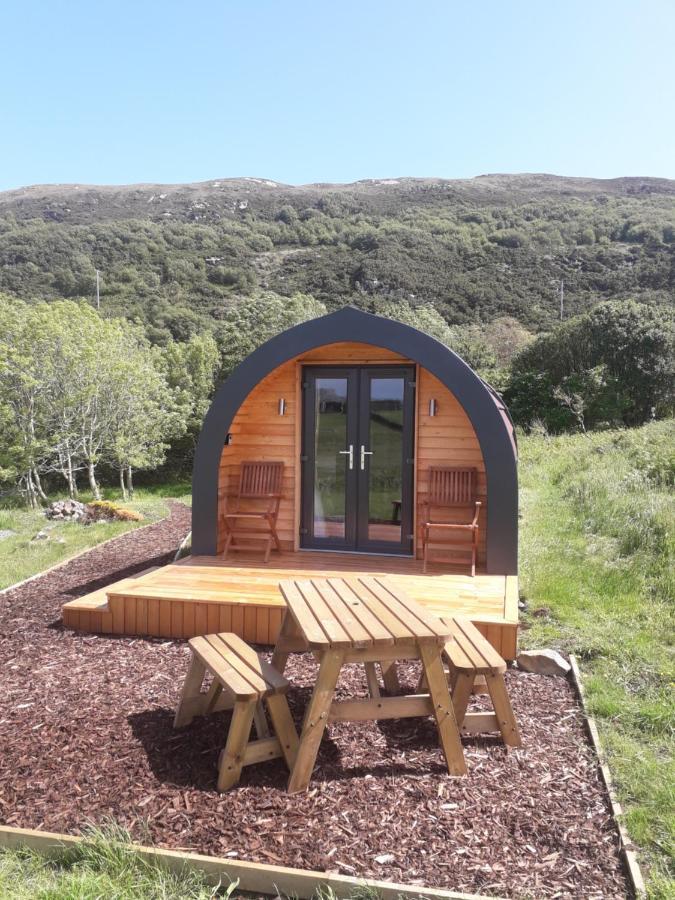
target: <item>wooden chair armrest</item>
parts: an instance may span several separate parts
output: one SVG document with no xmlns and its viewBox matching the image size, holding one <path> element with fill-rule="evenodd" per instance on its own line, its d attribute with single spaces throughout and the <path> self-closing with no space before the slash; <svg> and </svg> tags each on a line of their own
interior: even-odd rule
<svg viewBox="0 0 675 900">
<path fill-rule="evenodd" d="M 482 505 L 482 501 L 475 501 L 475 510 L 474 517 L 472 522 L 472 526 L 476 527 L 478 524 L 480 509 Z"/>
</svg>

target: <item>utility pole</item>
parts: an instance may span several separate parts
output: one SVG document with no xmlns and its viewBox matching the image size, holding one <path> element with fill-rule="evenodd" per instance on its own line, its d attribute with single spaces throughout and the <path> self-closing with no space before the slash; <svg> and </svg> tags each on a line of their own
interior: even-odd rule
<svg viewBox="0 0 675 900">
<path fill-rule="evenodd" d="M 100 274 L 98 269 L 96 269 L 96 307 L 100 312 Z M 561 316 L 562 319 L 562 313 Z"/>
<path fill-rule="evenodd" d="M 560 320 L 562 323 L 564 316 L 564 280 L 561 278 L 559 291 L 560 307 Z"/>
</svg>

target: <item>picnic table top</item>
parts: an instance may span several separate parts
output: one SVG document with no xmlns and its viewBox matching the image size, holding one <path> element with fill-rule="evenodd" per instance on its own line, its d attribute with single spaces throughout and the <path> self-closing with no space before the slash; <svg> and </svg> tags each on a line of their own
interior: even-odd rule
<svg viewBox="0 0 675 900">
<path fill-rule="evenodd" d="M 347 578 L 324 578 L 283 580 L 279 585 L 288 607 L 309 648 L 315 650 L 340 649 L 355 649 L 411 643 L 444 645 L 451 636 L 450 626 L 434 616 L 405 594 L 401 589 L 382 577 L 363 576 Z"/>
</svg>

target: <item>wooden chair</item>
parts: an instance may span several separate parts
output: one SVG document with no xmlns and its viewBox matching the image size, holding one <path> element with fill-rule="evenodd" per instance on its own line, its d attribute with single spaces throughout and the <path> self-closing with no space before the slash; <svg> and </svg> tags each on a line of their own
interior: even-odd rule
<svg viewBox="0 0 675 900">
<path fill-rule="evenodd" d="M 194 717 L 225 709 L 234 709 L 225 747 L 219 758 L 218 791 L 226 791 L 240 780 L 242 767 L 282 756 L 289 769 L 293 766 L 298 747 L 298 737 L 287 702 L 288 681 L 239 637 L 229 632 L 193 638 L 188 642 L 193 654 L 174 721 L 174 728 L 186 727 Z M 200 692 L 206 672 L 212 673 L 213 680 L 208 691 Z M 265 715 L 263 700 L 267 707 L 275 734 L 271 736 Z M 253 741 L 248 740 L 254 723 L 258 739 Z"/>
<path fill-rule="evenodd" d="M 449 663 L 450 682 L 454 712 L 459 727 L 474 734 L 499 730 L 505 745 L 517 747 L 522 746 L 517 724 L 506 688 L 504 676 L 507 667 L 505 661 L 468 618 L 462 616 L 442 619 L 452 630 L 452 639 L 444 646 L 444 656 Z M 478 676 L 483 676 L 493 705 L 493 713 L 467 713 L 468 703 Z"/>
<path fill-rule="evenodd" d="M 470 557 L 471 577 L 475 576 L 479 529 L 478 521 L 481 504 L 476 498 L 477 472 L 474 468 L 429 467 L 429 489 L 422 502 L 420 519 L 421 523 L 423 551 L 423 572 L 427 571 L 430 550 L 446 551 L 450 550 Z M 468 510 L 472 517 L 470 521 L 460 522 L 449 520 L 451 510 L 458 511 L 462 509 Z M 468 539 L 463 541 L 453 540 L 454 535 L 466 534 Z M 440 518 L 434 516 L 435 510 L 446 510 L 446 515 Z M 432 540 L 432 530 L 437 534 Z"/>
<path fill-rule="evenodd" d="M 275 461 L 245 461 L 241 463 L 238 491 L 235 495 L 224 495 L 224 510 L 222 515 L 226 536 L 223 558 L 226 558 L 229 550 L 241 550 L 248 549 L 247 544 L 239 545 L 235 541 L 264 541 L 264 560 L 268 563 L 273 543 L 278 552 L 281 548 L 276 527 L 282 493 L 282 483 L 284 463 Z M 244 527 L 254 523 L 263 524 L 263 528 Z"/>
</svg>

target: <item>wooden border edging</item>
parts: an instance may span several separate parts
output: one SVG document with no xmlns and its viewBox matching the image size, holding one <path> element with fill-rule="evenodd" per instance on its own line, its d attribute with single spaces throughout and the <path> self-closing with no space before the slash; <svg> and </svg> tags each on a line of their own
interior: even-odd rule
<svg viewBox="0 0 675 900">
<path fill-rule="evenodd" d="M 369 888 L 375 891 L 381 900 L 400 900 L 404 898 L 414 900 L 495 900 L 499 899 L 455 892 L 439 888 L 430 888 L 293 868 L 214 857 L 193 853 L 134 845 L 133 850 L 148 862 L 152 862 L 178 873 L 186 867 L 198 870 L 210 882 L 217 884 L 224 877 L 231 882 L 238 879 L 240 891 L 278 896 L 283 895 L 310 900 L 321 887 L 330 887 L 338 898 L 352 898 L 357 889 Z M 28 848 L 45 855 L 52 855 L 85 842 L 87 838 L 0 825 L 0 847 L 8 849 Z"/>
<path fill-rule="evenodd" d="M 148 523 L 137 528 L 132 528 L 120 534 L 111 537 L 97 544 L 79 551 L 68 557 L 41 571 L 18 582 L 8 586 L 0 590 L 0 600 L 6 594 L 19 588 L 33 581 L 45 576 L 92 551 L 103 547 L 131 533 L 138 533 L 162 522 L 170 516 L 170 510 L 166 515 L 156 521 Z"/>
<path fill-rule="evenodd" d="M 636 850 L 621 819 L 623 811 L 617 797 L 611 775 L 601 743 L 599 733 L 594 719 L 589 713 L 576 655 L 570 653 L 571 674 L 582 708 L 590 739 L 596 754 L 602 779 L 608 794 L 613 818 L 618 831 L 620 848 L 627 869 L 629 880 L 637 898 L 646 898 L 646 888 L 643 876 L 638 862 Z"/>
</svg>

